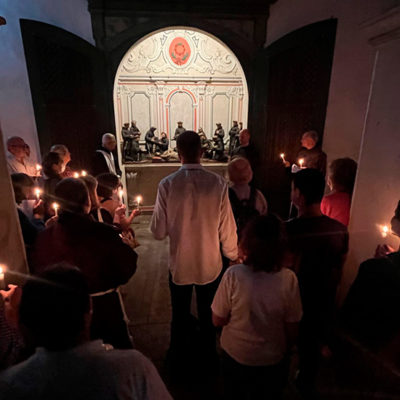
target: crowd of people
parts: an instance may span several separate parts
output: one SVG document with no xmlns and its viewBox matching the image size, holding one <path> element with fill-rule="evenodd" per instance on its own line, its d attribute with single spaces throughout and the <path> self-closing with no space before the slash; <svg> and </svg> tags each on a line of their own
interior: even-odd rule
<svg viewBox="0 0 400 400">
<path fill-rule="evenodd" d="M 265 196 L 254 186 L 253 170 L 259 161 L 248 130 L 239 130 L 236 122 L 229 147 L 228 182 L 221 176 L 207 170 L 200 163 L 205 150 L 200 133 L 183 130 L 175 137 L 181 168 L 160 182 L 150 228 L 155 240 L 169 239 L 169 285 L 172 309 L 171 336 L 166 361 L 171 373 L 182 378 L 195 362 L 204 377 L 217 375 L 220 368 L 226 399 L 281 399 L 288 378 L 291 359 L 296 352 L 299 360 L 296 386 L 304 399 L 315 398 L 315 385 L 321 360 L 332 356 L 334 330 L 337 322 L 336 295 L 348 249 L 349 237 L 347 227 L 357 164 L 351 158 L 332 161 L 326 180 L 326 156 L 318 146 L 318 135 L 312 130 L 302 136 L 301 167 L 292 173 L 291 201 L 297 212 L 296 217 L 285 222 L 270 212 Z M 43 159 L 42 168 L 45 178 L 43 182 L 38 168 L 30 167 L 27 147 L 22 138 L 8 139 L 9 167 L 31 275 L 22 289 L 11 285 L 8 291 L 1 291 L 0 328 L 0 348 L 3 358 L 2 368 L 10 367 L 0 376 L 0 398 L 14 399 L 41 398 L 95 398 L 170 399 L 170 395 L 152 363 L 134 348 L 119 288 L 135 274 L 138 256 L 134 249 L 139 245 L 130 224 L 140 211 L 134 210 L 129 215 L 118 193 L 122 186 L 118 161 L 113 156 L 116 144 L 115 135 L 104 134 L 101 147 L 93 155 L 92 173 L 75 177 L 68 166 L 72 156 L 64 145 L 54 145 Z M 371 283 L 371 271 L 386 270 L 389 275 L 398 274 L 399 253 L 386 246 L 378 249 L 377 259 L 362 265 L 345 305 L 345 319 L 354 331 L 362 332 L 372 318 L 386 326 L 389 337 L 400 327 L 390 323 L 390 312 L 381 313 L 390 297 L 398 300 L 400 291 L 374 291 L 376 301 L 373 316 L 365 302 Z M 400 205 L 392 221 L 393 230 L 400 232 Z M 197 319 L 191 314 L 192 290 L 196 291 Z M 33 191 L 39 184 L 44 190 L 42 197 Z M 221 355 L 217 349 L 217 334 L 222 329 L 220 341 Z M 332 193 L 324 196 L 327 182 Z"/>
</svg>

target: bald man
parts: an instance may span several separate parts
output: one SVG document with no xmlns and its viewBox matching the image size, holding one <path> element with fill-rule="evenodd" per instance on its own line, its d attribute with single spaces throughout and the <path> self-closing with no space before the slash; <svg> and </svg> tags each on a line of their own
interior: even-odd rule
<svg viewBox="0 0 400 400">
<path fill-rule="evenodd" d="M 239 140 L 240 146 L 233 151 L 232 158 L 238 156 L 246 158 L 249 161 L 253 171 L 257 168 L 258 162 L 258 154 L 254 146 L 250 141 L 251 137 L 250 133 L 248 129 L 242 129 L 239 134 Z"/>
<path fill-rule="evenodd" d="M 32 173 L 32 169 L 30 164 L 28 160 L 28 155 L 27 151 L 29 147 L 21 137 L 15 136 L 9 138 L 6 143 L 8 152 L 7 161 L 8 167 L 10 174 L 17 173 L 22 173 L 26 174 L 33 177 L 36 173 Z"/>
<path fill-rule="evenodd" d="M 102 173 L 112 173 L 116 175 L 121 176 L 122 173 L 120 169 L 117 157 L 115 151 L 117 143 L 116 139 L 114 134 L 107 133 L 102 136 L 102 144 L 100 148 L 96 151 L 94 157 L 92 161 L 92 168 L 91 172 L 94 177 Z"/>
</svg>

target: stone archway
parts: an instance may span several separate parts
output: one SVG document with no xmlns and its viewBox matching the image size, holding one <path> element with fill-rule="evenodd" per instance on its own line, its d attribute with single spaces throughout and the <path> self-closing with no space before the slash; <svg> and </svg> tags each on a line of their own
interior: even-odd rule
<svg viewBox="0 0 400 400">
<path fill-rule="evenodd" d="M 243 126 L 247 127 L 248 107 L 248 87 L 243 69 L 234 53 L 216 37 L 201 30 L 189 27 L 168 27 L 146 35 L 132 46 L 123 57 L 117 70 L 114 83 L 114 105 L 116 128 L 120 142 L 120 134 L 123 123 L 135 120 L 143 135 L 151 126 L 157 127 L 159 133 L 165 131 L 169 137 L 173 137 L 177 121 L 182 120 L 185 128 L 198 130 L 201 126 L 209 138 L 213 135 L 216 122 L 221 122 L 226 132 L 230 129 L 232 120 L 243 122 Z"/>
</svg>

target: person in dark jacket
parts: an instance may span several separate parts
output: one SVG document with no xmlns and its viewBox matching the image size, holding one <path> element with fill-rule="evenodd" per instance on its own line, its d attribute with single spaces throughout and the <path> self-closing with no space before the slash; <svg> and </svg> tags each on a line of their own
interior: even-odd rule
<svg viewBox="0 0 400 400">
<path fill-rule="evenodd" d="M 297 160 L 303 159 L 304 161 L 303 167 L 307 168 L 311 168 L 319 170 L 323 174 L 324 178 L 326 174 L 327 162 L 327 156 L 318 145 L 319 138 L 317 131 L 307 131 L 302 135 L 301 142 L 302 147 L 297 156 Z"/>
<path fill-rule="evenodd" d="M 233 121 L 233 125 L 229 132 L 230 141 L 229 142 L 229 155 L 232 156 L 233 152 L 235 149 L 239 144 L 239 132 L 240 134 L 238 123 L 237 121 Z"/>
<path fill-rule="evenodd" d="M 54 215 L 54 211 L 52 207 L 52 203 L 57 201 L 55 194 L 55 188 L 58 183 L 63 179 L 61 175 L 63 168 L 63 160 L 61 156 L 56 152 L 49 152 L 43 159 L 42 165 L 43 167 L 43 173 L 45 174 L 46 178 L 44 182 L 44 196 L 45 214 L 46 220 Z"/>
<path fill-rule="evenodd" d="M 136 270 L 137 262 L 137 255 L 131 247 L 123 242 L 117 231 L 113 227 L 93 221 L 89 215 L 90 203 L 88 191 L 84 183 L 80 179 L 66 178 L 58 184 L 55 191 L 60 207 L 58 220 L 38 235 L 31 261 L 31 273 L 40 274 L 46 266 L 61 262 L 66 262 L 79 267 L 87 279 L 93 303 L 93 310 L 92 339 L 101 339 L 117 348 L 131 348 L 132 344 L 128 333 L 125 314 L 118 290 L 119 286 L 128 282 Z"/>
<path fill-rule="evenodd" d="M 115 151 L 117 143 L 114 135 L 110 133 L 107 133 L 102 136 L 102 145 L 95 153 L 92 162 L 92 166 L 91 173 L 94 177 L 100 174 L 109 172 L 121 176 L 122 174 L 119 164 L 117 155 Z"/>
<path fill-rule="evenodd" d="M 239 140 L 240 146 L 236 148 L 233 152 L 232 157 L 239 156 L 245 158 L 249 161 L 253 171 L 256 171 L 259 163 L 259 158 L 258 153 L 255 147 L 251 141 L 251 135 L 248 129 L 242 129 L 239 134 Z"/>
<path fill-rule="evenodd" d="M 153 154 L 154 150 L 155 138 L 155 134 L 154 132 L 158 129 L 155 127 L 151 127 L 147 132 L 145 136 L 146 148 L 150 155 Z"/>
</svg>

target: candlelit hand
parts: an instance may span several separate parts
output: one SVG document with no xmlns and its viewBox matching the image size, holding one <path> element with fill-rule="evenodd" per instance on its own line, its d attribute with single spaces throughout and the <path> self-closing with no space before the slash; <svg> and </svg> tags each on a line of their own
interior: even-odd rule
<svg viewBox="0 0 400 400">
<path fill-rule="evenodd" d="M 9 284 L 8 286 L 9 290 L 5 291 L 6 290 L 0 290 L 0 293 L 3 298 L 4 302 L 5 310 L 5 315 L 7 320 L 9 324 L 15 328 L 17 328 L 18 324 L 18 311 L 21 298 L 22 294 L 22 289 L 15 285 Z"/>
<path fill-rule="evenodd" d="M 395 249 L 388 245 L 384 244 L 382 245 L 378 245 L 375 251 L 374 259 L 375 258 L 384 258 L 389 254 L 395 252 Z"/>
<path fill-rule="evenodd" d="M 34 205 L 33 208 L 33 217 L 36 219 L 43 219 L 45 214 L 45 209 L 43 201 L 41 199 L 37 199 L 39 200 L 36 200 Z"/>
<path fill-rule="evenodd" d="M 133 249 L 134 249 L 140 245 L 137 241 L 132 232 L 133 231 L 128 230 L 121 233 L 120 236 L 123 242 L 124 243 L 131 247 Z"/>
<path fill-rule="evenodd" d="M 290 162 L 286 160 L 284 162 L 285 167 L 290 167 Z"/>
</svg>

